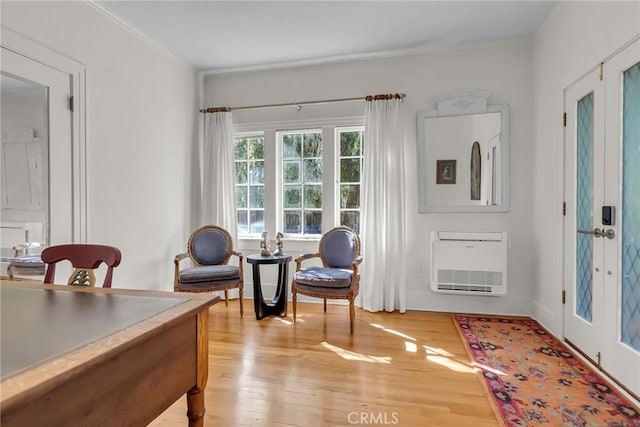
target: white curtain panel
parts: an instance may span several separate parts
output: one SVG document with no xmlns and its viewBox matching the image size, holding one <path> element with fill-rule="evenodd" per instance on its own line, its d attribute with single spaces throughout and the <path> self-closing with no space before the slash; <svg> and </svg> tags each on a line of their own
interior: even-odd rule
<svg viewBox="0 0 640 427">
<path fill-rule="evenodd" d="M 231 235 L 235 243 L 237 234 L 237 218 L 236 214 L 233 141 L 232 118 L 232 112 L 206 113 L 204 122 L 203 155 L 203 184 L 201 221 L 203 225 L 212 224 L 225 228 Z"/>
<path fill-rule="evenodd" d="M 406 276 L 405 255 L 406 249 L 404 209 L 405 205 L 405 192 L 404 177 L 405 169 L 403 133 L 399 122 L 400 98 L 366 101 L 365 122 L 365 135 L 363 177 L 363 191 L 361 233 L 363 261 L 361 271 L 361 286 L 359 298 L 362 307 L 369 311 L 406 311 Z"/>
</svg>

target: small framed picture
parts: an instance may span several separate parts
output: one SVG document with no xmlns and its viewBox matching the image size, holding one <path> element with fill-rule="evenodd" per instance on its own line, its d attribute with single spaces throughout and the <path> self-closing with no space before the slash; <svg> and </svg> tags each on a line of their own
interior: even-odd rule
<svg viewBox="0 0 640 427">
<path fill-rule="evenodd" d="M 437 160 L 436 171 L 437 174 L 436 179 L 436 184 L 456 184 L 456 160 Z"/>
</svg>

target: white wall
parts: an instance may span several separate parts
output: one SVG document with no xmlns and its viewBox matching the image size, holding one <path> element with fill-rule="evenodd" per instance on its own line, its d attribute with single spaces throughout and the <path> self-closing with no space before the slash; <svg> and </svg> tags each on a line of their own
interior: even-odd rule
<svg viewBox="0 0 640 427">
<path fill-rule="evenodd" d="M 561 122 L 564 89 L 640 33 L 640 2 L 623 2 L 601 1 L 597 2 L 559 2 L 538 32 L 534 42 L 533 58 L 535 126 L 533 168 L 533 250 L 530 261 L 533 267 L 533 294 L 534 302 L 533 315 L 558 335 L 562 335 L 562 236 L 563 232 L 561 209 L 563 189 L 562 160 L 563 132 Z"/>
<path fill-rule="evenodd" d="M 408 233 L 405 237 L 408 246 L 407 299 L 409 308 L 445 311 L 510 313 L 526 314 L 530 312 L 532 290 L 531 247 L 532 198 L 531 168 L 533 119 L 531 44 L 525 40 L 507 43 L 389 59 L 271 71 L 227 74 L 204 76 L 204 99 L 207 106 L 239 106 L 363 96 L 370 94 L 404 92 L 407 96 L 402 107 L 405 142 L 399 149 L 405 149 L 407 204 L 398 211 L 407 217 Z M 511 104 L 511 210 L 507 213 L 418 214 L 417 197 L 416 113 L 420 110 L 433 110 L 436 106 L 432 98 L 462 89 L 485 89 L 493 92 L 489 99 L 489 104 Z M 504 297 L 481 297 L 435 294 L 429 290 L 429 232 L 435 230 L 460 231 L 507 231 L 511 242 L 509 253 L 508 295 Z M 280 110 L 244 111 L 234 113 L 234 123 L 275 120 L 292 121 L 319 116 L 364 115 L 364 102 L 303 107 L 300 111 L 290 108 Z M 302 244 L 285 241 L 285 251 L 296 254 L 303 249 Z M 244 242 L 247 253 L 258 251 L 258 242 Z M 316 249 L 318 245 L 309 245 L 308 250 Z M 245 283 L 252 283 L 249 275 Z"/>
<path fill-rule="evenodd" d="M 87 242 L 115 245 L 122 251 L 122 262 L 114 277 L 114 287 L 171 290 L 173 282 L 173 256 L 184 250 L 191 227 L 191 154 L 196 131 L 197 99 L 197 75 L 192 67 L 123 27 L 89 2 L 2 2 L 2 26 L 73 59 L 86 67 L 87 223 Z"/>
</svg>

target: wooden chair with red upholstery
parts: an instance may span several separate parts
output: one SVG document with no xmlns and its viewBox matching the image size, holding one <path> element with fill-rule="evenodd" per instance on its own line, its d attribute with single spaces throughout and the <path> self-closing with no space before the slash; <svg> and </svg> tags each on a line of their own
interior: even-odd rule
<svg viewBox="0 0 640 427">
<path fill-rule="evenodd" d="M 57 263 L 65 260 L 70 262 L 74 269 L 67 282 L 68 285 L 95 286 L 96 279 L 94 272 L 102 263 L 106 264 L 107 270 L 102 286 L 106 288 L 110 288 L 112 283 L 113 269 L 119 265 L 121 260 L 121 253 L 119 249 L 112 246 L 93 244 L 65 244 L 63 245 L 51 246 L 44 249 L 41 254 L 42 261 L 48 265 L 43 283 L 54 284 L 56 267 Z"/>
</svg>

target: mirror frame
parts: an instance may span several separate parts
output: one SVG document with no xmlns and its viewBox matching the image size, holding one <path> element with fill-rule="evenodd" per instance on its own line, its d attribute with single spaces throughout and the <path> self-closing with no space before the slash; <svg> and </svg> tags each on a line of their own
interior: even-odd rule
<svg viewBox="0 0 640 427">
<path fill-rule="evenodd" d="M 487 105 L 487 99 L 491 92 L 482 90 L 457 91 L 434 99 L 437 104 L 437 110 L 425 110 L 417 112 L 417 133 L 418 207 L 419 213 L 441 213 L 474 212 L 480 213 L 487 212 L 506 212 L 510 210 L 509 185 L 510 178 L 509 171 L 510 144 L 509 135 L 510 108 L 508 104 Z M 433 172 L 427 166 L 426 160 L 428 143 L 425 137 L 425 123 L 428 118 L 488 113 L 499 112 L 501 117 L 501 203 L 496 205 L 430 205 L 428 201 L 427 186 L 427 174 Z"/>
</svg>

